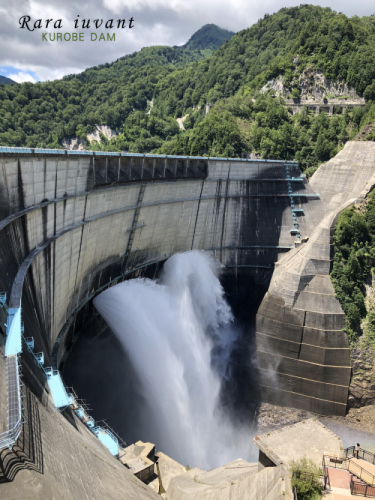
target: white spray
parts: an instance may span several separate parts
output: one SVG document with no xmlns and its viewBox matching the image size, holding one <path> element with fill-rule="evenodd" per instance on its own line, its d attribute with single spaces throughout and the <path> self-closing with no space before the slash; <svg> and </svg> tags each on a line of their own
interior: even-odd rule
<svg viewBox="0 0 375 500">
<path fill-rule="evenodd" d="M 127 352 L 138 375 L 147 404 L 147 410 L 153 417 L 152 437 L 157 441 L 157 448 L 183 464 L 208 469 L 221 465 L 237 458 L 249 459 L 252 435 L 248 427 L 234 427 L 231 422 L 220 410 L 219 396 L 222 378 L 228 375 L 228 361 L 237 336 L 231 311 L 224 298 L 223 290 L 217 277 L 220 265 L 207 254 L 195 251 L 174 255 L 165 263 L 161 282 L 157 283 L 147 279 L 137 279 L 124 282 L 105 291 L 94 300 L 94 304 Z"/>
</svg>

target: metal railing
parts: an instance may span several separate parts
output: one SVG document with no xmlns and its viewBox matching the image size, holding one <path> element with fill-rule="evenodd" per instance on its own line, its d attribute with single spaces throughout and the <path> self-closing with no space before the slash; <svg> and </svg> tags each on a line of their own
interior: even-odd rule
<svg viewBox="0 0 375 500">
<path fill-rule="evenodd" d="M 323 473 L 326 479 L 325 484 L 325 488 L 328 489 L 330 488 L 330 480 L 328 471 L 328 467 L 325 464 L 324 456 L 323 455 L 322 463 L 322 467 Z"/>
<path fill-rule="evenodd" d="M 355 452 L 355 446 L 352 446 L 345 449 L 344 452 L 346 458 L 350 458 L 354 457 L 359 458 L 364 460 L 367 462 L 375 465 L 375 454 L 366 450 L 359 448 L 357 457 L 356 456 L 354 452 Z"/>
<path fill-rule="evenodd" d="M 258 162 L 267 163 L 284 163 L 293 166 L 298 164 L 298 162 L 294 160 L 258 159 L 239 158 L 217 157 L 195 156 L 166 155 L 137 153 L 119 152 L 94 151 L 84 150 L 47 149 L 39 148 L 24 148 L 8 146 L 0 146 L 0 153 L 32 154 L 49 154 L 72 155 L 107 156 L 124 157 L 157 158 L 168 159 L 213 160 L 247 162 L 258 163 Z"/>
<path fill-rule="evenodd" d="M 56 407 L 60 412 L 62 408 L 71 407 L 80 419 L 98 438 L 109 450 L 114 456 L 118 457 L 119 453 L 119 447 L 126 447 L 126 444 L 105 421 L 97 422 L 88 414 L 89 409 L 85 403 L 79 401 L 75 392 L 72 388 L 68 391 L 63 382 L 57 369 L 53 367 L 43 367 L 44 357 L 43 353 L 33 353 L 35 343 L 33 337 L 23 337 L 24 329 L 20 333 L 20 337 L 25 342 L 27 349 L 34 357 L 39 367 L 45 374 L 52 390 L 50 382 L 52 378 L 58 377 L 58 388 L 52 396 Z M 0 434 L 0 450 L 6 447 L 11 449 L 18 439 L 21 433 L 23 424 L 21 380 L 20 379 L 22 374 L 18 359 L 18 354 L 6 355 L 7 388 L 8 430 Z M 56 400 L 56 394 L 59 398 L 62 393 L 65 398 L 62 400 Z M 22 352 L 22 343 L 20 348 Z"/>
<path fill-rule="evenodd" d="M 353 476 L 351 479 L 350 486 L 350 491 L 352 495 L 361 495 L 365 497 L 375 497 L 375 488 L 374 486 L 370 486 L 367 484 L 359 483 L 353 480 Z"/>
<path fill-rule="evenodd" d="M 100 426 L 104 429 L 115 439 L 116 439 L 120 447 L 125 448 L 127 445 L 125 441 L 111 428 L 105 420 L 100 420 L 102 421 L 97 421 L 96 424 Z"/>
<path fill-rule="evenodd" d="M 8 423 L 8 430 L 0 434 L 0 450 L 6 447 L 10 448 L 14 445 L 21 433 L 23 421 L 22 413 L 21 388 L 19 364 L 17 355 L 6 356 L 7 385 L 7 401 Z"/>
<path fill-rule="evenodd" d="M 364 482 L 371 486 L 375 486 L 375 476 L 369 472 L 369 471 L 362 467 L 351 458 L 339 458 L 335 456 L 329 455 L 323 455 L 323 467 L 328 467 L 346 470 Z"/>
</svg>

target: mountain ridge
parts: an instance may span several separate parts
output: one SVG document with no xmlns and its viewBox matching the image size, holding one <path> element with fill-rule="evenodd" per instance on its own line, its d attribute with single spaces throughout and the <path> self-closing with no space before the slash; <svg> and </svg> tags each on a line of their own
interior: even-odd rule
<svg viewBox="0 0 375 500">
<path fill-rule="evenodd" d="M 88 68 L 79 74 L 64 75 L 63 80 L 70 80 L 74 78 L 84 79 L 84 75 L 90 72 L 100 70 L 114 66 L 123 64 L 130 67 L 138 68 L 142 66 L 146 66 L 151 67 L 163 65 L 172 65 L 177 68 L 185 65 L 190 62 L 198 61 L 210 56 L 213 52 L 234 35 L 234 33 L 223 29 L 213 24 L 207 24 L 194 33 L 190 39 L 183 46 L 171 46 L 156 45 L 142 48 L 138 51 L 125 55 L 110 63 L 106 63 Z"/>
<path fill-rule="evenodd" d="M 235 34 L 235 33 L 222 28 L 214 24 L 206 24 L 193 34 L 191 38 L 183 45 L 180 47 L 190 50 L 202 50 L 209 49 L 213 51 L 217 50 L 226 40 L 230 40 Z"/>
<path fill-rule="evenodd" d="M 7 77 L 0 75 L 0 84 L 7 84 L 18 83 L 13 80 Z"/>
<path fill-rule="evenodd" d="M 212 156 L 239 156 L 244 152 L 263 158 L 297 159 L 308 174 L 322 162 L 328 160 L 368 123 L 375 121 L 375 110 L 372 104 L 375 98 L 375 17 L 349 18 L 330 9 L 309 5 L 296 7 L 283 8 L 274 14 L 265 16 L 252 26 L 235 34 L 208 57 L 199 50 L 158 46 L 146 48 L 117 60 L 53 82 L 7 86 L 0 90 L 0 144 L 19 146 L 61 147 L 62 141 L 80 143 L 82 147 L 104 150 L 196 155 L 208 153 Z M 275 78 L 282 78 L 284 87 L 296 98 L 302 75 L 307 67 L 313 68 L 333 83 L 344 82 L 368 100 L 367 105 L 341 114 L 314 116 L 305 110 L 292 116 L 282 97 L 273 97 L 273 89 L 260 91 L 265 84 Z M 107 127 L 114 132 L 109 137 L 101 133 L 100 127 Z M 96 137 L 98 142 L 89 142 L 89 137 Z"/>
</svg>

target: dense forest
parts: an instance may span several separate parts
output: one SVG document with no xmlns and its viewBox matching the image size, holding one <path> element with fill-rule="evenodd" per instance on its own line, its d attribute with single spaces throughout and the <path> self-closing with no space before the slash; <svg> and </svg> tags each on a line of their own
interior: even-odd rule
<svg viewBox="0 0 375 500">
<path fill-rule="evenodd" d="M 121 151 L 239 157 L 244 150 L 268 158 L 297 159 L 309 175 L 320 163 L 329 159 L 366 124 L 375 120 L 375 17 L 347 17 L 330 9 L 307 5 L 282 9 L 274 15 L 266 15 L 253 26 L 234 35 L 210 24 L 202 28 L 183 47 L 149 47 L 120 59 L 53 82 L 16 85 L 0 85 L 0 145 L 61 147 L 63 138 L 81 137 L 88 148 Z M 367 99 L 366 106 L 329 117 L 325 113 L 315 116 L 305 110 L 293 117 L 282 99 L 259 91 L 266 82 L 282 74 L 294 96 L 298 94 L 298 77 L 308 66 L 322 71 L 328 79 L 344 81 Z M 101 134 L 101 143 L 88 143 L 86 135 L 95 130 L 98 125 L 108 125 L 118 135 L 109 141 Z M 184 130 L 178 126 L 177 118 L 183 118 Z M 206 103 L 211 105 L 210 113 L 206 114 Z M 223 44 L 213 53 L 218 44 Z"/>
<path fill-rule="evenodd" d="M 355 340 L 363 333 L 366 341 L 375 347 L 375 297 L 372 297 L 372 287 L 366 303 L 366 284 L 369 290 L 375 277 L 375 192 L 371 192 L 363 205 L 358 207 L 350 207 L 340 214 L 336 228 L 334 239 L 335 252 L 333 268 L 331 274 L 331 279 L 337 296 L 345 313 L 348 333 L 351 340 Z"/>
<path fill-rule="evenodd" d="M 195 33 L 193 35 L 186 44 L 185 43 L 182 47 L 189 50 L 200 50 L 202 49 L 215 51 L 217 49 L 227 40 L 231 39 L 235 33 L 221 28 L 213 24 L 207 24 L 201 28 Z"/>
</svg>

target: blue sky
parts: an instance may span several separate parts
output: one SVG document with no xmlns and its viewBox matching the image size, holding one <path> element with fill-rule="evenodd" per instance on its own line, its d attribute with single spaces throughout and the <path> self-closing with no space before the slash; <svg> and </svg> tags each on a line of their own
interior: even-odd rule
<svg viewBox="0 0 375 500">
<path fill-rule="evenodd" d="M 122 56 L 140 50 L 143 46 L 158 45 L 180 45 L 186 42 L 194 32 L 207 23 L 213 23 L 232 31 L 238 31 L 251 26 L 266 13 L 272 14 L 281 8 L 299 5 L 302 0 L 264 0 L 260 2 L 245 0 L 67 0 L 11 0 L 0 0 L 0 74 L 11 78 L 18 82 L 54 80 L 68 74 L 81 72 L 88 67 L 113 61 Z M 134 29 L 113 30 L 116 34 L 116 42 L 90 42 L 90 30 L 85 30 L 85 42 L 47 42 L 42 40 L 42 32 L 75 32 L 74 21 L 78 14 L 81 19 L 101 19 L 105 22 L 110 19 L 134 19 Z M 312 2 L 349 15 L 369 15 L 375 13 L 375 3 L 371 0 L 332 0 Z M 63 30 L 42 29 L 31 32 L 20 28 L 19 20 L 22 15 L 29 15 L 31 19 L 31 27 L 36 19 L 62 19 Z"/>
<path fill-rule="evenodd" d="M 9 78 L 14 80 L 25 81 L 29 81 L 35 83 L 36 81 L 40 81 L 39 75 L 33 71 L 23 71 L 16 67 L 10 66 L 0 66 L 0 75 L 5 76 Z"/>
</svg>

